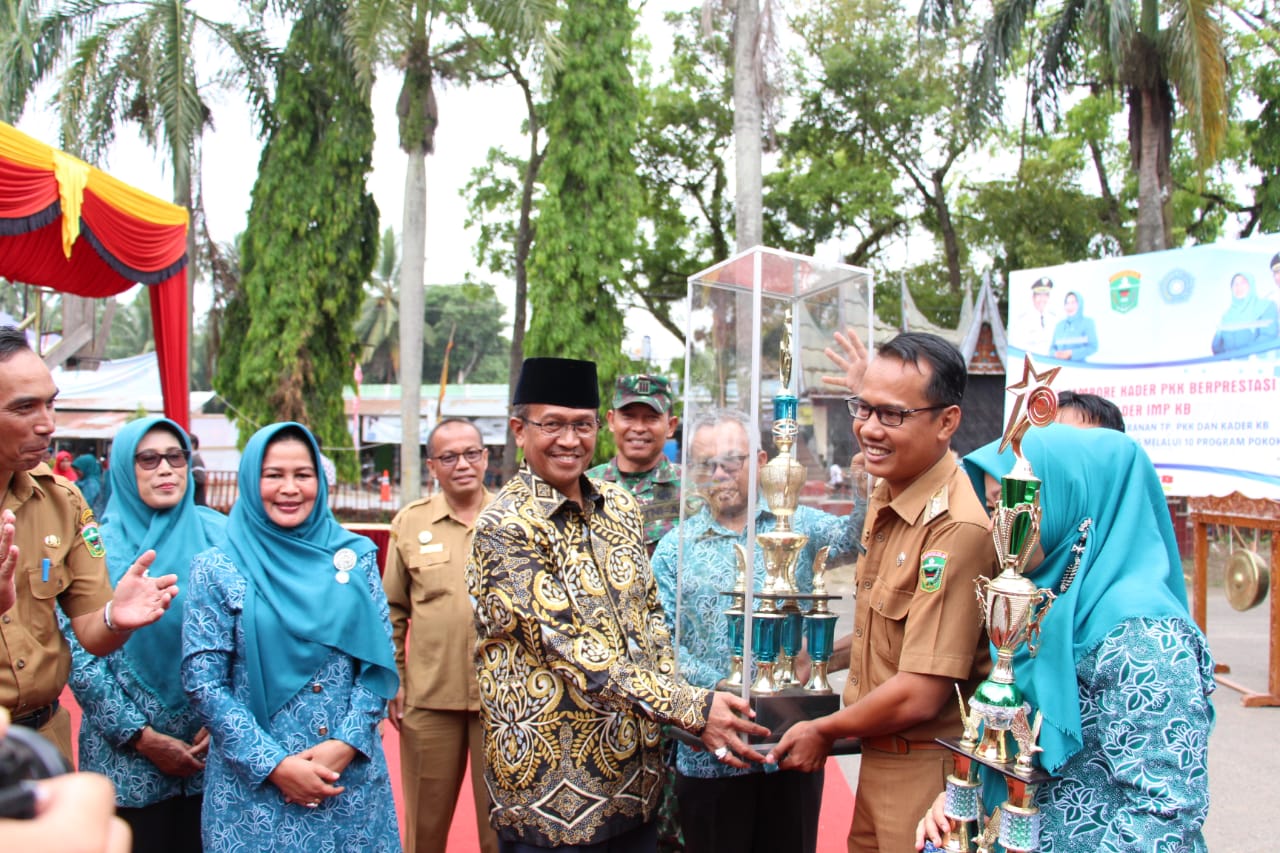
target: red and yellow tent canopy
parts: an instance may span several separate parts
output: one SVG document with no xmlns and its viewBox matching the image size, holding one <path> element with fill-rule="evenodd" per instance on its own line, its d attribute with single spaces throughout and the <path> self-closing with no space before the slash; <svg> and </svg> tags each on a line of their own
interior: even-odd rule
<svg viewBox="0 0 1280 853">
<path fill-rule="evenodd" d="M 125 291 L 140 283 L 148 286 L 166 416 L 189 428 L 188 305 L 186 280 L 188 211 L 155 198 L 70 155 L 42 143 L 0 121 L 0 277 L 82 296 L 102 299 Z"/>
</svg>

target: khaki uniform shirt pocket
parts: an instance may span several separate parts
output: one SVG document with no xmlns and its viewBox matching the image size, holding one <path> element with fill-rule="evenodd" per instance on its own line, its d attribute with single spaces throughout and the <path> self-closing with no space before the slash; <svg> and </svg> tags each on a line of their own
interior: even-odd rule
<svg viewBox="0 0 1280 853">
<path fill-rule="evenodd" d="M 890 588 L 877 581 L 868 592 L 871 611 L 870 618 L 870 645 L 876 667 L 887 666 L 887 670 L 873 674 L 872 684 L 882 683 L 898 671 L 898 664 L 904 645 L 907 616 L 914 597 L 915 589 L 902 590 Z"/>
<path fill-rule="evenodd" d="M 454 569 L 450 564 L 450 549 L 441 543 L 438 550 L 412 555 L 406 561 L 415 601 L 426 603 L 451 593 L 460 580 L 452 576 Z"/>
</svg>

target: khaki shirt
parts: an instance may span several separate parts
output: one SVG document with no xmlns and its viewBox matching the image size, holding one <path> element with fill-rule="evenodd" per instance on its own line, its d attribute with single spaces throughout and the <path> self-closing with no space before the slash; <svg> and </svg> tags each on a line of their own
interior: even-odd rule
<svg viewBox="0 0 1280 853">
<path fill-rule="evenodd" d="M 16 513 L 16 543 L 20 550 L 20 560 L 15 573 L 16 604 L 0 618 L 0 703 L 18 717 L 54 702 L 66 685 L 71 662 L 71 652 L 59 629 L 54 600 L 69 618 L 99 610 L 113 597 L 97 523 L 79 491 L 62 477 L 56 475 L 43 463 L 29 472 L 14 472 L 3 507 Z M 44 580 L 42 560 L 49 559 L 48 580 Z"/>
<path fill-rule="evenodd" d="M 392 520 L 383 584 L 389 604 L 396 659 L 408 706 L 439 710 L 480 711 L 480 701 L 473 658 L 475 641 L 474 617 L 464 573 L 475 529 L 454 516 L 443 492 L 408 504 Z M 494 494 L 485 491 L 484 506 L 491 504 Z M 410 638 L 406 655 L 406 631 Z"/>
<path fill-rule="evenodd" d="M 974 584 L 977 577 L 995 573 L 996 556 L 986 514 L 963 470 L 948 453 L 892 501 L 886 483 L 878 483 L 871 497 L 862 541 L 867 553 L 857 562 L 855 619 L 849 675 L 843 697 L 846 706 L 855 702 L 900 671 L 947 677 L 959 681 L 966 699 L 991 667 Z M 938 718 L 897 733 L 911 741 L 958 735 L 963 729 L 956 700 L 947 702 Z"/>
</svg>

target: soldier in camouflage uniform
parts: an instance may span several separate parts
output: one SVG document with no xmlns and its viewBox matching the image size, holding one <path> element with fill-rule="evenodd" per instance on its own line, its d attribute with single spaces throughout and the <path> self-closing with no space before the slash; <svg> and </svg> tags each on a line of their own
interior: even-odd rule
<svg viewBox="0 0 1280 853">
<path fill-rule="evenodd" d="M 673 403 L 669 381 L 662 376 L 646 374 L 621 376 L 616 383 L 612 409 L 606 414 L 618 451 L 612 460 L 586 471 L 587 477 L 620 484 L 636 497 L 644 518 L 646 543 L 650 556 L 663 535 L 679 523 L 681 470 L 663 455 L 663 444 L 674 435 L 679 419 L 671 413 Z"/>
<path fill-rule="evenodd" d="M 613 459 L 586 472 L 587 477 L 620 484 L 636 497 L 644 519 L 646 545 L 650 557 L 663 535 L 675 527 L 679 521 L 681 473 L 679 466 L 670 462 L 662 452 L 666 440 L 674 435 L 679 419 L 671 413 L 673 403 L 669 381 L 665 377 L 649 374 L 633 374 L 617 378 L 612 407 L 606 415 L 617 449 Z M 683 851 L 684 847 L 674 788 L 674 740 L 664 739 L 664 749 L 667 759 L 667 770 L 658 816 L 658 849 L 664 853 Z"/>
</svg>

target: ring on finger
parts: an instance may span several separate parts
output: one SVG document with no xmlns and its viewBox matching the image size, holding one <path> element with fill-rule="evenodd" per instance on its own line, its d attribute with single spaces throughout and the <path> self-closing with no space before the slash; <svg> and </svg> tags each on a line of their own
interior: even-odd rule
<svg viewBox="0 0 1280 853">
<path fill-rule="evenodd" d="M 721 761 L 725 760 L 729 753 L 729 749 L 727 745 L 722 745 L 714 750 L 713 753 L 716 758 Z"/>
</svg>

